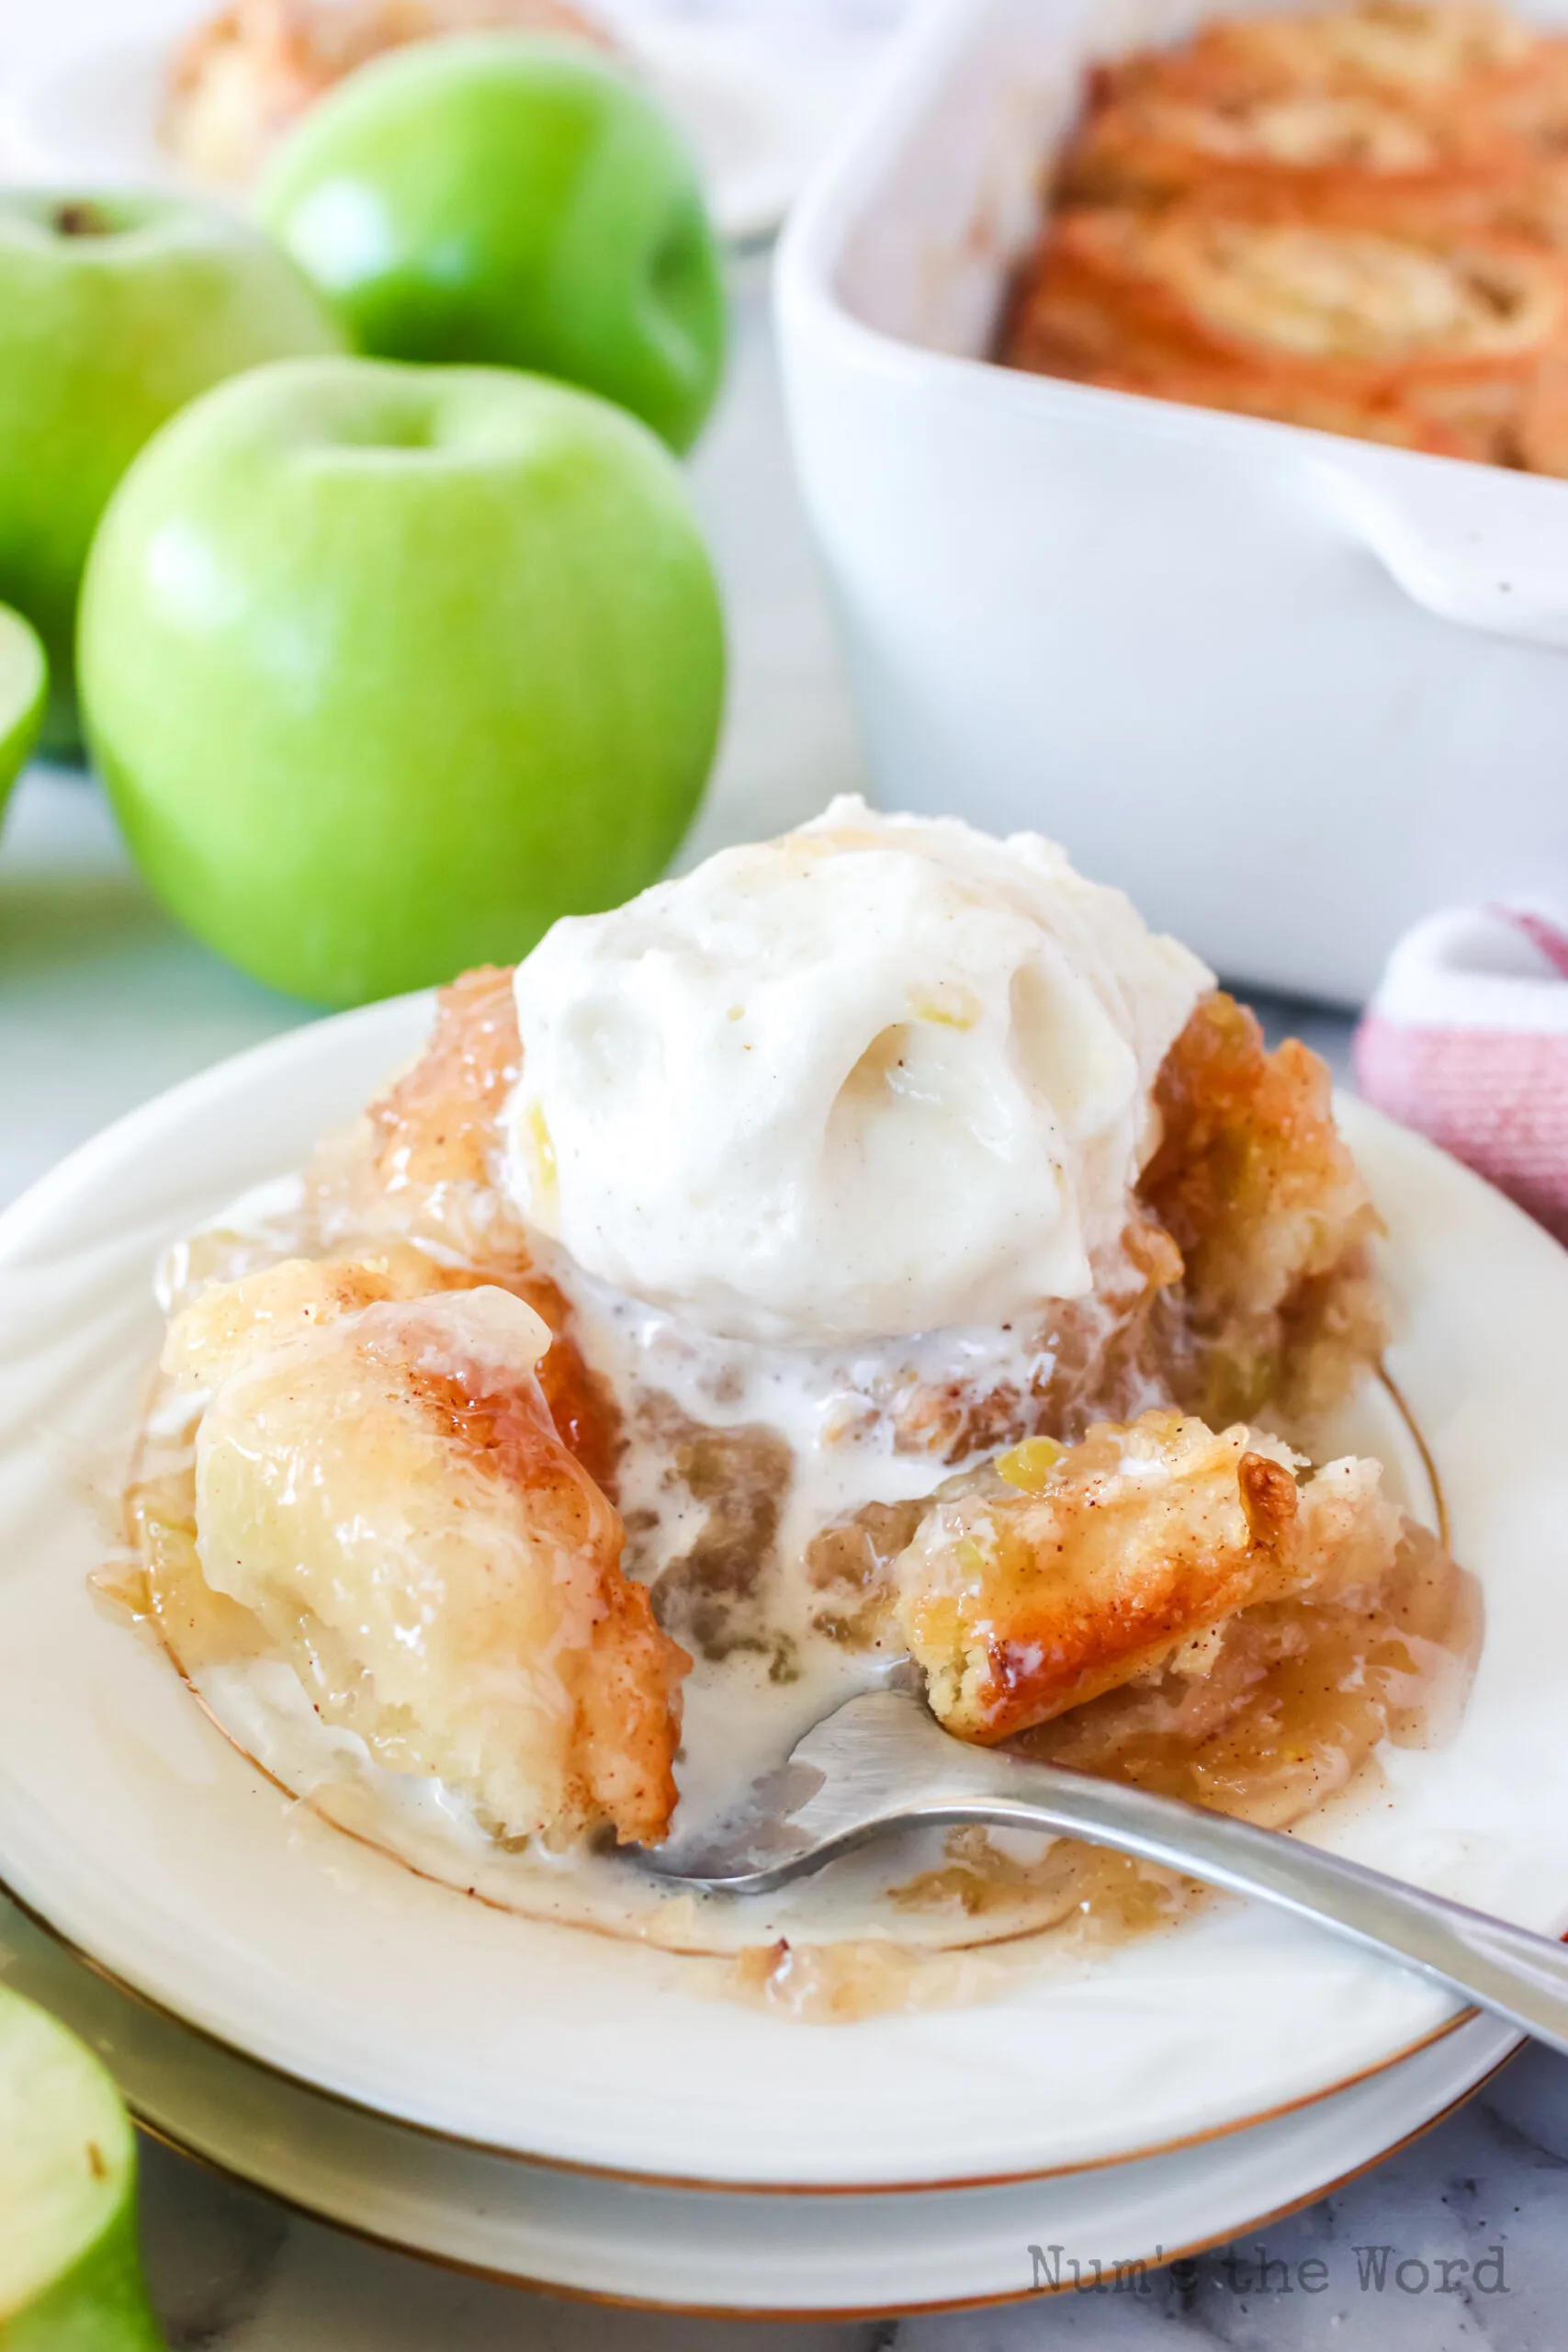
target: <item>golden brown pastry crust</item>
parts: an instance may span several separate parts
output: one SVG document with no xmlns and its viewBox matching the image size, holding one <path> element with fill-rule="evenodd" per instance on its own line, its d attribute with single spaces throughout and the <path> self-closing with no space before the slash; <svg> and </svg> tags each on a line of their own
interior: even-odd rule
<svg viewBox="0 0 1568 2352">
<path fill-rule="evenodd" d="M 549 1325 L 554 1341 L 537 1374 L 561 1440 L 612 1497 L 625 1438 L 619 1408 L 605 1382 L 588 1367 L 575 1339 L 570 1305 L 558 1285 L 532 1264 L 525 1231 L 511 1212 L 502 1180 L 505 1152 L 502 1115 L 519 1070 L 521 1055 L 510 967 L 480 967 L 438 991 L 433 1030 L 422 1053 L 348 1129 L 327 1139 L 316 1154 L 306 1178 L 308 1227 L 324 1255 L 351 1251 L 357 1260 L 413 1241 L 443 1254 L 436 1265 L 452 1264 L 441 1279 L 461 1288 L 480 1280 L 499 1283 L 525 1300 Z"/>
<path fill-rule="evenodd" d="M 1055 193 L 1063 204 L 1150 204 L 1201 193 L 1239 209 L 1280 201 L 1299 220 L 1392 228 L 1474 230 L 1494 225 L 1530 160 L 1506 129 L 1465 113 L 1426 119 L 1375 91 L 1306 89 L 1235 101 L 1222 101 L 1201 93 L 1151 90 L 1122 97 L 1091 114 L 1063 162 Z"/>
<path fill-rule="evenodd" d="M 1293 1038 L 1269 1052 L 1255 1015 L 1219 990 L 1201 1003 L 1167 1057 L 1155 1087 L 1163 1136 L 1140 1181 L 1140 1195 L 1175 1240 L 1184 1262 L 1178 1326 L 1167 1344 L 1174 1391 L 1185 1407 L 1219 1424 L 1270 1408 L 1293 1419 L 1323 1409 L 1381 1352 L 1383 1322 L 1369 1255 L 1381 1222 L 1363 1178 L 1335 1122 L 1330 1075 L 1321 1058 Z"/>
<path fill-rule="evenodd" d="M 1177 50 L 1139 51 L 1089 76 L 1084 118 L 1055 171 L 1055 215 L 1019 276 L 998 348 L 1007 363 L 1099 386 L 1355 435 L 1421 451 L 1560 474 L 1568 469 L 1562 389 L 1568 352 L 1568 43 L 1468 0 L 1358 0 L 1321 11 L 1214 21 Z"/>
<path fill-rule="evenodd" d="M 1299 11 L 1217 17 L 1205 23 L 1180 47 L 1144 49 L 1095 69 L 1089 83 L 1090 110 L 1144 95 L 1195 96 L 1239 107 L 1274 97 L 1314 92 L 1369 95 L 1428 119 L 1451 114 L 1458 97 L 1483 97 L 1490 107 L 1535 86 L 1555 69 L 1560 42 L 1541 35 L 1503 8 L 1460 0 L 1344 0 L 1342 5 Z"/>
<path fill-rule="evenodd" d="M 1101 1423 L 1070 1451 L 1032 1440 L 931 1512 L 895 1567 L 897 1620 L 945 1728 L 987 1745 L 1028 1730 L 1160 1667 L 1186 1646 L 1200 1645 L 1237 1612 L 1258 1603 L 1378 1584 L 1390 1570 L 1404 1531 L 1399 1513 L 1379 1494 L 1377 1465 L 1346 1459 L 1297 1482 L 1302 1464 L 1278 1442 L 1236 1426 L 1219 1433 L 1172 1412 L 1150 1412 L 1128 1428 Z"/>
<path fill-rule="evenodd" d="M 1127 206 L 1066 211 L 1043 239 L 1015 310 L 1006 349 L 1014 365 L 1173 398 L 1201 385 L 1230 392 L 1224 405 L 1291 422 L 1366 421 L 1367 435 L 1491 461 L 1517 463 L 1540 381 L 1568 350 L 1568 261 L 1525 239 L 1489 234 L 1446 239 L 1299 222 L 1273 212 L 1241 213 L 1201 198 L 1149 211 Z"/>
</svg>

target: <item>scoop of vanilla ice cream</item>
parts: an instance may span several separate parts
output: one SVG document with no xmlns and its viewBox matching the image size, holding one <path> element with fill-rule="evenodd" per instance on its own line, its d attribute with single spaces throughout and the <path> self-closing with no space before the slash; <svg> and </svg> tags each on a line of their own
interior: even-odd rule
<svg viewBox="0 0 1568 2352">
<path fill-rule="evenodd" d="M 1213 977 L 1184 947 L 1148 930 L 1123 894 L 1078 877 L 1061 848 L 1031 832 L 998 841 L 955 820 L 879 816 L 857 798 L 838 798 L 818 820 L 772 842 L 728 850 L 607 913 L 559 921 L 516 971 L 523 1073 L 510 1113 L 510 1180 L 518 1209 L 592 1275 L 720 1336 L 808 1346 L 1003 1322 L 1037 1301 L 1079 1296 L 1092 1286 L 1091 1259 L 1122 1230 L 1129 1188 L 1156 1138 L 1149 1090 L 1162 1058 Z"/>
</svg>

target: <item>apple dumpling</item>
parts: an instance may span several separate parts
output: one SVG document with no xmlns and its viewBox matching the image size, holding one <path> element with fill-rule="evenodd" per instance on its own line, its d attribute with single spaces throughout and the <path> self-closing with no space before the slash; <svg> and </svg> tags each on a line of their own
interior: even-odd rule
<svg viewBox="0 0 1568 2352">
<path fill-rule="evenodd" d="M 1016 312 L 1008 350 L 1019 366 L 1163 397 L 1167 385 L 1212 383 L 1227 406 L 1293 423 L 1364 418 L 1366 435 L 1491 462 L 1532 463 L 1534 421 L 1568 357 L 1568 266 L 1560 254 L 1522 238 L 1488 231 L 1460 235 L 1291 219 L 1280 206 L 1254 213 L 1196 198 L 1150 212 L 1121 206 L 1068 210 L 1047 234 Z"/>
<path fill-rule="evenodd" d="M 897 1616 L 940 1720 L 961 1736 L 990 1744 L 1030 1729 L 1177 1659 L 1197 1673 L 1213 1662 L 1225 1623 L 1254 1604 L 1380 1586 L 1402 1540 L 1401 1514 L 1382 1497 L 1377 1464 L 1347 1457 L 1313 1473 L 1280 1442 L 1238 1425 L 1216 1434 L 1197 1419 L 1154 1410 L 1128 1428 L 1101 1423 L 1070 1450 L 1038 1438 L 1003 1454 L 964 1492 L 936 1504 L 894 1569 Z"/>
<path fill-rule="evenodd" d="M 164 143 L 197 177 L 218 183 L 242 185 L 252 177 L 274 143 L 317 98 L 344 77 L 390 49 L 445 34 L 494 29 L 542 34 L 603 48 L 614 46 L 604 29 L 568 0 L 234 0 L 212 17 L 200 23 L 180 42 L 170 70 L 162 124 Z"/>
<path fill-rule="evenodd" d="M 1287 198 L 1297 219 L 1360 226 L 1483 228 L 1492 223 L 1518 166 L 1516 153 L 1501 133 L 1464 117 L 1425 116 L 1376 91 L 1314 88 L 1241 98 L 1198 85 L 1139 90 L 1096 109 L 1065 161 L 1057 195 L 1068 204 L 1156 204 L 1201 192 L 1236 208 Z"/>
<path fill-rule="evenodd" d="M 1568 46 L 1489 8 L 1408 0 L 1357 0 L 1307 14 L 1216 20 L 1177 49 L 1138 51 L 1089 75 L 1084 114 L 1055 172 L 1054 211 L 1019 277 L 999 353 L 1009 364 L 1100 386 L 1548 474 L 1564 470 L 1563 379 L 1568 371 L 1568 180 L 1562 157 L 1568 127 Z"/>
<path fill-rule="evenodd" d="M 1278 1419 L 1306 1421 L 1338 1400 L 1382 1351 L 1385 1322 L 1369 1253 L 1380 1222 L 1365 1181 L 1335 1121 L 1331 1079 L 1324 1062 L 1295 1038 L 1269 1050 L 1255 1015 L 1221 990 L 1201 1002 L 1165 1057 L 1155 1086 L 1161 1137 L 1139 1180 L 1139 1197 L 1179 1256 L 1181 1268 L 1164 1336 L 1167 1380 L 1174 1398 L 1216 1425 L 1269 1408 Z"/>
<path fill-rule="evenodd" d="M 377 1261 L 282 1263 L 235 1283 L 209 1286 L 172 1325 L 164 1361 L 176 1395 L 198 1406 L 194 1453 L 197 1551 L 207 1585 L 254 1615 L 325 1721 L 356 1732 L 393 1770 L 434 1778 L 468 1799 L 499 1836 L 563 1844 L 603 1824 L 625 1840 L 657 1841 L 670 1822 L 683 1653 L 654 1624 L 646 1591 L 621 1573 L 623 1530 L 616 1511 L 558 1437 L 536 1374 L 551 1340 L 547 1325 L 518 1297 L 495 1285 L 457 1286 L 412 1249 Z"/>
<path fill-rule="evenodd" d="M 515 1269 L 530 1262 L 526 1235 L 502 1188 L 502 1119 L 519 1075 L 521 1052 L 511 969 L 487 967 L 466 973 L 440 992 L 432 1034 L 422 1056 L 389 1085 L 348 1128 L 325 1139 L 315 1156 L 308 1181 L 315 1227 L 324 1248 L 344 1237 L 379 1234 L 423 1240 L 450 1249 L 467 1262 Z"/>
<path fill-rule="evenodd" d="M 1152 90 L 1187 91 L 1198 85 L 1232 102 L 1310 89 L 1372 94 L 1421 109 L 1448 107 L 1456 94 L 1531 74 L 1546 44 L 1534 28 L 1484 0 L 1339 0 L 1339 4 L 1312 11 L 1216 17 L 1203 24 L 1190 40 L 1176 49 L 1143 49 L 1103 67 L 1098 79 L 1105 99 Z"/>
<path fill-rule="evenodd" d="M 606 912 L 559 922 L 515 970 L 474 970 L 440 993 L 428 1045 L 302 1172 L 173 1253 L 165 1280 L 172 1319 L 132 1513 L 152 1620 L 204 1703 L 243 1749 L 338 1826 L 486 1900 L 704 1949 L 731 1923 L 604 1850 L 719 1822 L 830 1708 L 912 1659 L 955 1736 L 1022 1745 L 1277 1823 L 1297 1818 L 1391 1742 L 1433 1736 L 1474 1655 L 1466 1579 L 1386 1493 L 1363 1434 L 1383 1331 L 1372 1197 L 1337 1124 L 1327 1070 L 1299 1043 L 1275 1047 L 1199 961 L 1035 834 L 995 841 L 956 821 L 884 816 L 847 799 L 789 836 L 730 851 Z M 1010 1935 L 1096 1906 L 1104 1873 L 1066 1855 L 1006 1896 Z M 880 1895 L 901 1921 L 927 1902 L 984 1903 L 958 1862 Z"/>
</svg>

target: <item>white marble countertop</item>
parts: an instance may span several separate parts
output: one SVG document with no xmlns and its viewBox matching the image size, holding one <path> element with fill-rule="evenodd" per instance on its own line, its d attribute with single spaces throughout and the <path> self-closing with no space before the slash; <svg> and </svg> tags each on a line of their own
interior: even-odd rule
<svg viewBox="0 0 1568 2352">
<path fill-rule="evenodd" d="M 1421 2352 L 1540 2352 L 1560 2341 L 1568 2301 L 1568 2235 L 1561 2226 L 1568 2172 L 1568 2064 L 1530 2051 L 1427 2140 L 1264 2236 L 1272 2267 L 1320 2256 L 1329 2271 L 1325 2292 L 1258 2289 L 1254 2244 L 1152 2278 L 1146 2294 L 1072 2295 L 1004 2311 L 829 2326 L 749 2324 L 590 2309 L 465 2280 L 311 2224 L 156 2147 L 147 2148 L 144 2204 L 153 2284 L 175 2352 L 763 2352 L 767 2346 L 842 2347 L 842 2352 L 1004 2352 L 1051 2338 L 1109 2352 L 1154 2344 Z M 20 787 L 0 849 L 0 1199 L 7 1198 L 86 1135 L 150 1093 L 307 1015 L 229 970 L 172 927 L 136 879 L 91 783 L 38 770 Z M 773 382 L 761 265 L 752 265 L 743 292 L 734 376 L 725 408 L 695 464 L 696 487 L 729 594 L 735 684 L 721 771 L 687 855 L 789 823 L 860 780 L 859 753 L 828 617 L 790 487 Z M 1372 2245 L 1433 2267 L 1426 2291 L 1361 2286 L 1358 2248 Z M 1502 2290 L 1438 2293 L 1437 2262 L 1476 2255 L 1503 2247 Z M 1270 1025 L 1290 1019 L 1342 1066 L 1346 1023 L 1275 1006 Z"/>
</svg>

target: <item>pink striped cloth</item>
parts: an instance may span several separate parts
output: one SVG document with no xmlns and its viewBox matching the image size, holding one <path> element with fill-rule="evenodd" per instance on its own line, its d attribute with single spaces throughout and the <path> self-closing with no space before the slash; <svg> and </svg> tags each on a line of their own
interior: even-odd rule
<svg viewBox="0 0 1568 2352">
<path fill-rule="evenodd" d="M 1540 914 L 1507 907 L 1442 912 L 1416 925 L 1399 944 L 1355 1039 L 1354 1064 L 1359 1091 L 1371 1103 L 1432 1139 L 1504 1191 L 1562 1240 L 1568 1241 L 1568 932 Z"/>
</svg>

